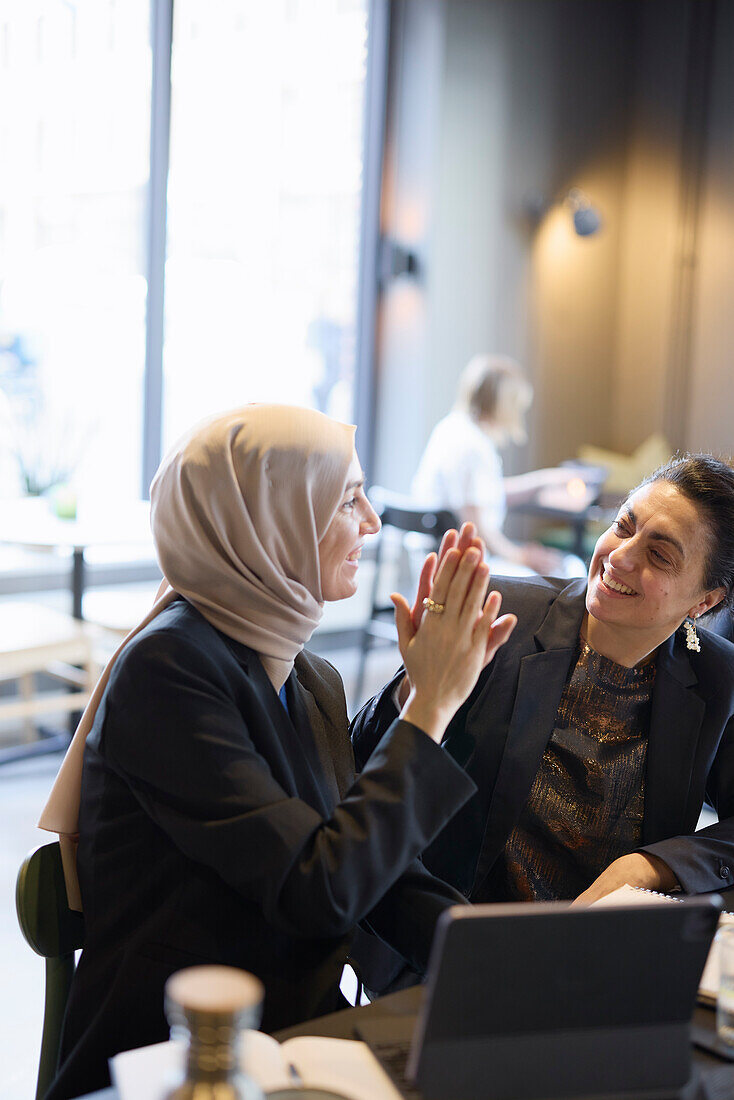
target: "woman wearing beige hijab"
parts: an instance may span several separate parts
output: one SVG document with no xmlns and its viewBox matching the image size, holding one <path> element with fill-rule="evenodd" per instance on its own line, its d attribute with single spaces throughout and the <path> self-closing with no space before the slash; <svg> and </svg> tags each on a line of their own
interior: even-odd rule
<svg viewBox="0 0 734 1100">
<path fill-rule="evenodd" d="M 303 650 L 320 617 L 323 603 L 353 594 L 362 544 L 380 525 L 366 498 L 351 428 L 312 411 L 278 406 L 249 406 L 211 421 L 182 441 L 164 460 L 151 489 L 153 533 L 167 589 L 110 663 L 85 714 L 40 823 L 72 840 L 78 834 L 78 872 L 87 932 L 67 1011 L 60 1070 L 48 1098 L 60 1100 L 102 1087 L 108 1080 L 107 1059 L 116 1052 L 167 1038 L 162 1002 L 163 983 L 174 970 L 201 962 L 241 966 L 261 977 L 265 987 L 264 1028 L 271 1031 L 339 1007 L 338 982 L 353 930 L 360 921 L 390 942 L 419 971 L 424 968 L 436 917 L 462 897 L 427 873 L 415 858 L 474 791 L 474 783 L 437 747 L 447 723 L 514 624 L 512 616 L 497 620 L 498 598 L 485 596 L 488 572 L 469 534 L 424 571 L 423 592 L 430 592 L 422 620 L 399 601 L 400 640 L 413 688 L 399 719 L 388 730 L 364 772 L 355 780 L 342 684 L 333 667 Z"/>
</svg>

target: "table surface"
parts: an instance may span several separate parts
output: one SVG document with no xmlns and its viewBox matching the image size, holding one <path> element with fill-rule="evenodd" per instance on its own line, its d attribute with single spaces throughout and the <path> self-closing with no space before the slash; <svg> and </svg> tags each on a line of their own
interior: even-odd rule
<svg viewBox="0 0 734 1100">
<path fill-rule="evenodd" d="M 356 1038 L 355 1027 L 358 1020 L 396 1018 L 416 1015 L 424 993 L 423 987 L 414 987 L 379 999 L 371 1004 L 334 1013 L 275 1033 L 275 1037 L 281 1041 L 300 1035 L 313 1035 L 342 1038 Z M 732 1075 L 732 1083 L 728 1090 L 729 1096 L 734 1095 L 734 1064 L 723 1060 L 698 1048 L 693 1046 L 693 1062 L 703 1073 L 729 1065 Z M 692 1022 L 707 1031 L 715 1031 L 715 1011 L 703 1006 L 696 1006 Z M 78 1100 L 120 1100 L 119 1093 L 113 1087 L 86 1095 Z"/>
<path fill-rule="evenodd" d="M 101 501 L 83 508 L 76 519 L 61 519 L 52 512 L 49 501 L 43 498 L 22 498 L 1 501 L 3 521 L 0 527 L 0 542 L 31 548 L 82 550 L 91 545 L 123 545 L 152 544 L 149 516 L 150 507 L 148 501 L 129 501 L 120 503 Z"/>
<path fill-rule="evenodd" d="M 616 515 L 618 510 L 617 504 L 601 501 L 594 495 L 588 494 L 577 497 L 566 494 L 560 489 L 555 488 L 541 491 L 525 500 L 508 505 L 508 514 L 522 513 L 541 518 L 558 519 L 571 524 L 582 524 L 600 520 L 608 520 Z"/>
</svg>

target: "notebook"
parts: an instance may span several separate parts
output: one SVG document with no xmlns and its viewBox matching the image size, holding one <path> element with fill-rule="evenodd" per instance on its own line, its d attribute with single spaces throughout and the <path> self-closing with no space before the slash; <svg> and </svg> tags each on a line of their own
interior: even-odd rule
<svg viewBox="0 0 734 1100">
<path fill-rule="evenodd" d="M 717 924 L 722 899 L 712 896 L 668 904 L 572 908 L 567 902 L 453 907 L 439 921 L 431 955 L 425 996 L 417 1020 L 398 1018 L 360 1021 L 357 1029 L 407 1097 L 395 1064 L 396 1046 L 401 1039 L 407 1047 L 406 1079 L 428 1100 L 534 1100 L 578 1096 L 671 1097 L 683 1089 L 691 1074 L 690 1024 L 700 978 Z"/>
<path fill-rule="evenodd" d="M 338 1100 L 401 1100 L 400 1095 L 363 1042 L 353 1040 L 315 1036 L 297 1036 L 280 1043 L 269 1035 L 256 1031 L 245 1031 L 240 1052 L 242 1067 L 268 1096 L 307 1096 L 308 1092 Z M 119 1053 L 110 1059 L 111 1077 L 121 1100 L 164 1100 L 183 1079 L 187 1044 L 179 1039 Z"/>
</svg>

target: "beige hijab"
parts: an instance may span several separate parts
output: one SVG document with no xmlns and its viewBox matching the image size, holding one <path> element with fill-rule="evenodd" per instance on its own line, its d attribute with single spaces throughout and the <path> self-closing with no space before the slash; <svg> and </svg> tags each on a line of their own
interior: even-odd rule
<svg viewBox="0 0 734 1100">
<path fill-rule="evenodd" d="M 286 682 L 295 658 L 316 628 L 322 613 L 319 544 L 341 501 L 354 451 L 354 428 L 311 410 L 279 405 L 250 405 L 205 422 L 182 439 L 164 459 L 151 485 L 151 526 L 164 581 L 151 611 L 125 638 L 100 677 L 67 752 L 38 826 L 60 834 L 70 905 L 81 909 L 74 857 L 80 799 L 84 745 L 114 665 L 122 649 L 178 595 L 185 596 L 216 629 L 257 651 L 276 691 Z"/>
</svg>

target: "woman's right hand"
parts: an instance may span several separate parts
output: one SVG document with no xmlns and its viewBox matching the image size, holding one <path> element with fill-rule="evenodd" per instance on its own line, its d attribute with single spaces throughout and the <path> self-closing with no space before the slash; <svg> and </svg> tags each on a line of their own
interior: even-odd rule
<svg viewBox="0 0 734 1100">
<path fill-rule="evenodd" d="M 502 599 L 498 592 L 492 592 L 486 597 L 489 569 L 476 545 L 462 551 L 454 546 L 443 555 L 431 586 L 430 599 L 444 611 L 426 611 L 416 630 L 408 603 L 401 595 L 393 594 L 400 647 L 411 688 L 401 716 L 427 732 L 436 742 L 440 742 L 448 722 L 473 689 L 479 674 L 509 637 L 517 621 L 514 615 L 498 616 Z"/>
</svg>

